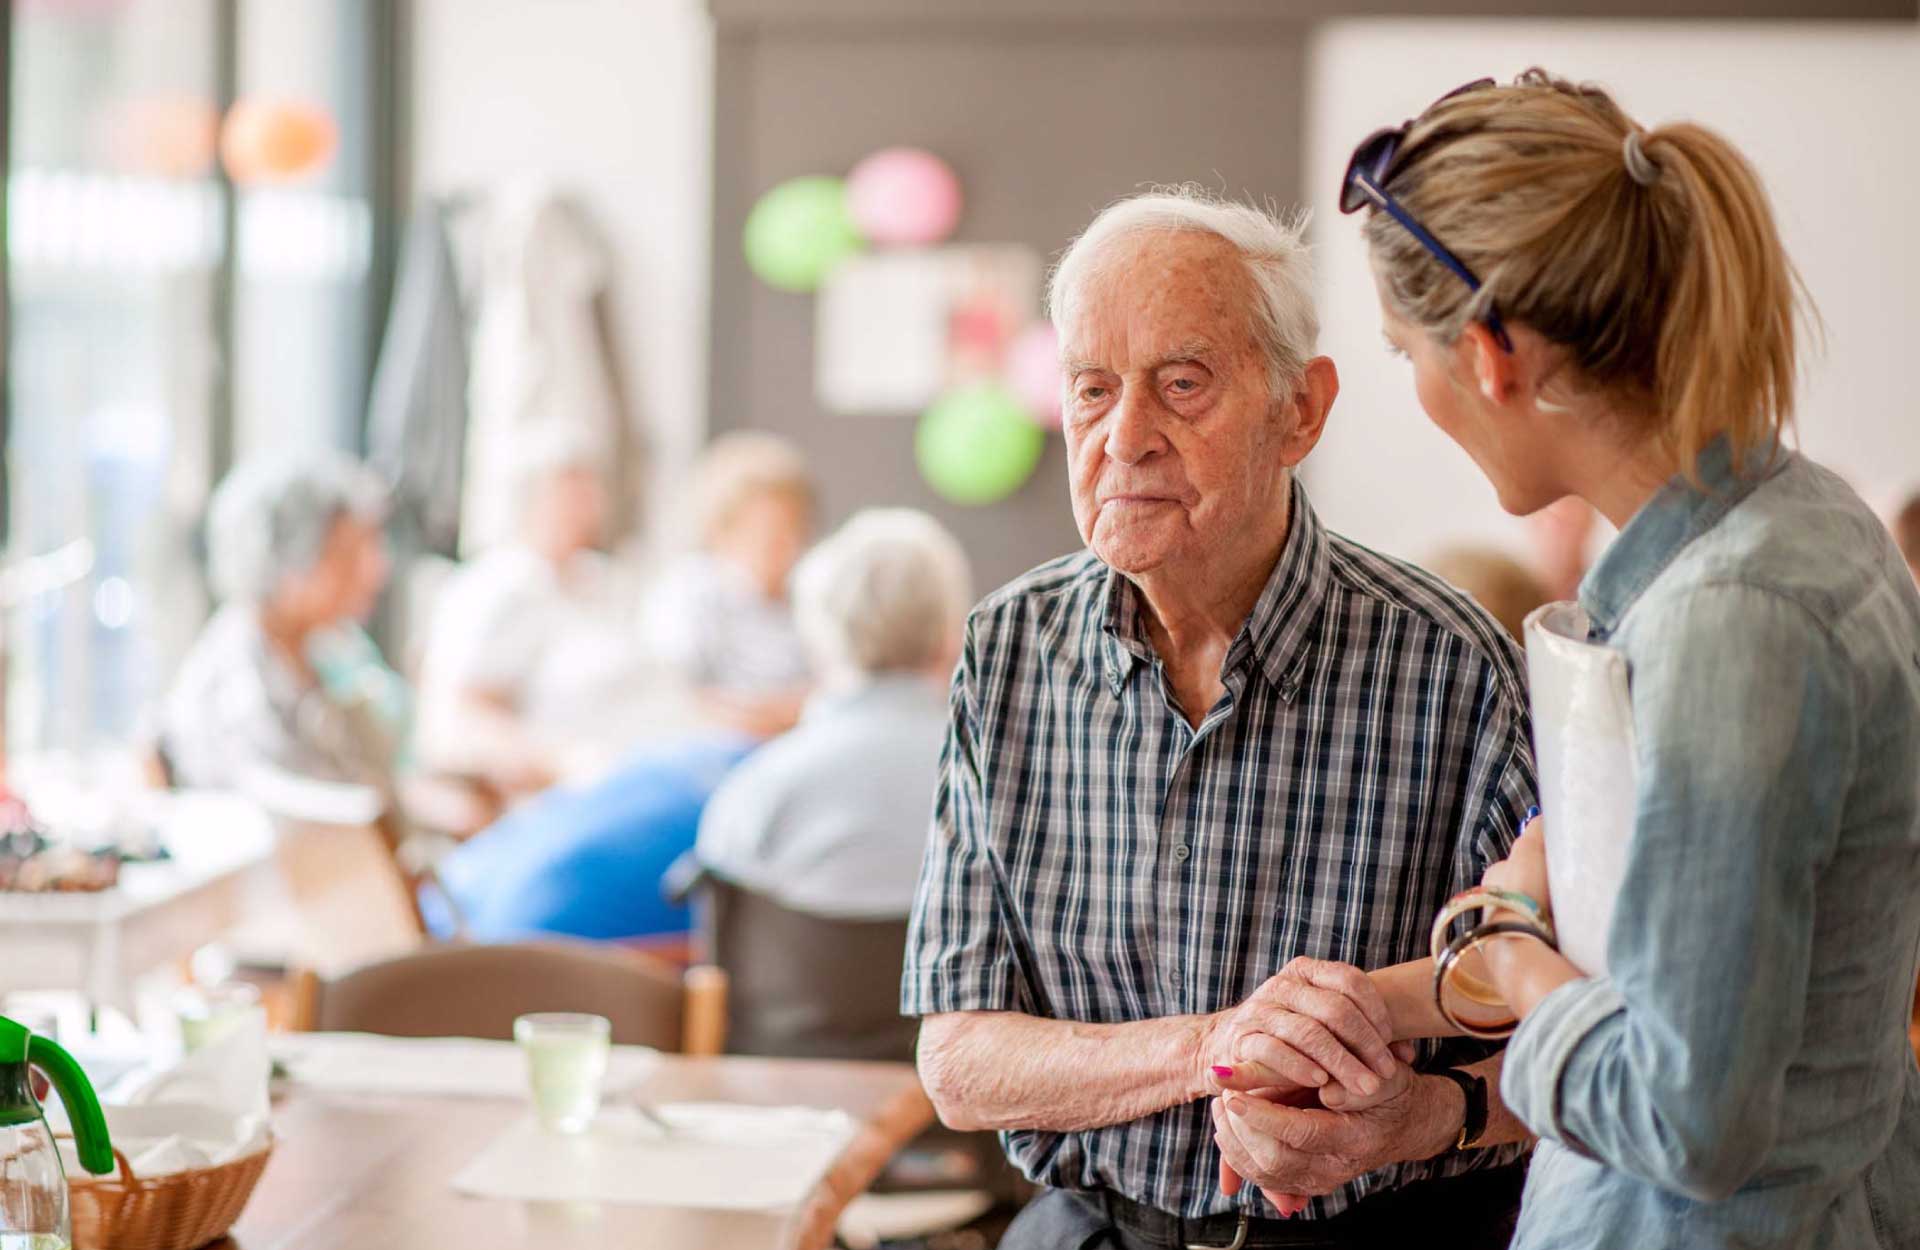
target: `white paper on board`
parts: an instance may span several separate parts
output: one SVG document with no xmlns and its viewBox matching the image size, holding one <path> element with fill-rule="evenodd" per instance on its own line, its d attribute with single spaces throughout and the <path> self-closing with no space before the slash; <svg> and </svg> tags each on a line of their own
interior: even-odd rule
<svg viewBox="0 0 1920 1250">
<path fill-rule="evenodd" d="M 1536 758 L 1546 833 L 1551 908 L 1562 952 L 1587 976 L 1605 974 L 1607 937 L 1632 835 L 1636 794 L 1635 742 L 1627 661 L 1618 651 L 1587 641 L 1588 618 L 1576 602 L 1546 604 L 1527 617 L 1525 631 Z"/>
</svg>

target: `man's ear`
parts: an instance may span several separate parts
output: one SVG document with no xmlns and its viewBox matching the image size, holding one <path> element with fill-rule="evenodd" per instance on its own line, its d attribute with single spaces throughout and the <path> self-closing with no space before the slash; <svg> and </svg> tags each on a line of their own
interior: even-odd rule
<svg viewBox="0 0 1920 1250">
<path fill-rule="evenodd" d="M 1290 467 L 1298 464 L 1310 453 L 1320 440 L 1339 389 L 1338 370 L 1330 357 L 1321 356 L 1307 361 L 1301 377 L 1294 385 L 1290 403 L 1294 413 L 1294 424 L 1284 439 L 1281 459 Z"/>
<path fill-rule="evenodd" d="M 1484 400 L 1496 406 L 1505 404 L 1511 398 L 1518 383 L 1518 363 L 1513 353 L 1503 348 L 1488 327 L 1480 321 L 1470 321 L 1462 331 L 1458 344 L 1472 375 L 1475 389 Z"/>
</svg>

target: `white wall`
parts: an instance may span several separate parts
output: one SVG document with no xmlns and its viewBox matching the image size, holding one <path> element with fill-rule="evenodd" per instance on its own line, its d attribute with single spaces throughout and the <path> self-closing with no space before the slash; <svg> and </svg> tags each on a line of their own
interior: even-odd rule
<svg viewBox="0 0 1920 1250">
<path fill-rule="evenodd" d="M 1535 63 L 1565 77 L 1602 82 L 1644 124 L 1691 117 L 1726 133 L 1758 167 L 1771 193 L 1786 243 L 1827 323 L 1827 348 L 1807 366 L 1800 413 L 1801 447 L 1843 474 L 1877 507 L 1920 485 L 1920 404 L 1912 378 L 1920 333 L 1920 27 L 1905 25 L 1706 25 L 1457 21 L 1344 21 L 1321 28 L 1311 58 L 1308 184 L 1315 213 L 1325 349 L 1342 368 L 1342 391 L 1326 439 L 1310 461 L 1309 487 L 1327 523 L 1363 542 L 1418 560 L 1446 542 L 1485 541 L 1520 550 L 1523 526 L 1503 513 L 1466 456 L 1429 424 L 1414 401 L 1407 364 L 1385 355 L 1358 223 L 1333 207 L 1337 186 L 1353 143 L 1373 130 L 1413 115 L 1446 90 L 1486 74 L 1505 79 Z"/>
<path fill-rule="evenodd" d="M 483 189 L 513 179 L 545 179 L 574 192 L 610 237 L 618 264 L 611 305 L 622 373 L 652 459 L 649 502 L 656 515 L 664 490 L 704 436 L 710 239 L 712 28 L 702 0 L 415 0 L 412 45 L 413 188 L 416 194 Z"/>
</svg>

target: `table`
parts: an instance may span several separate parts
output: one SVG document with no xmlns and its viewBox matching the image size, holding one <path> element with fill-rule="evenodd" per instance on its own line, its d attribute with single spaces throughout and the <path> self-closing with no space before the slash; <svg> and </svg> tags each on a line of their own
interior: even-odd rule
<svg viewBox="0 0 1920 1250">
<path fill-rule="evenodd" d="M 117 886 L 95 893 L 0 894 L 0 948 L 8 952 L 0 964 L 0 995 L 19 990 L 80 990 L 96 1005 L 131 1006 L 131 981 L 143 972 L 184 958 L 234 928 L 246 911 L 249 894 L 278 878 L 274 863 L 275 829 L 269 816 L 252 802 L 233 794 L 188 791 L 154 796 L 154 816 L 172 859 L 124 865 Z"/>
<path fill-rule="evenodd" d="M 932 1123 L 932 1109 L 911 1067 L 904 1064 L 665 1056 L 641 1093 L 654 1102 L 719 1100 L 762 1105 L 805 1105 L 844 1110 L 860 1124 L 859 1131 L 806 1201 L 796 1209 L 764 1213 L 707 1211 L 619 1204 L 537 1203 L 469 1197 L 451 1189 L 451 1177 L 527 1109 L 524 1100 L 343 1094 L 292 1086 L 275 1102 L 276 1155 L 232 1236 L 214 1250 L 449 1250 L 634 1248 L 644 1250 L 819 1250 L 831 1244 L 840 1213 L 868 1187 L 890 1157 Z"/>
</svg>

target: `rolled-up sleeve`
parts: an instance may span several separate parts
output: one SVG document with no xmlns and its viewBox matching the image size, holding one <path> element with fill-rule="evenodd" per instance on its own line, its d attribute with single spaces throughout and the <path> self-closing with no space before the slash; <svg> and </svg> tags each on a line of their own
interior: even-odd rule
<svg viewBox="0 0 1920 1250">
<path fill-rule="evenodd" d="M 910 1016 L 977 1010 L 1013 1010 L 1019 1007 L 1019 984 L 1012 944 L 999 915 L 978 752 L 975 688 L 976 648 L 974 629 L 970 625 L 952 685 L 948 733 L 942 752 L 929 838 L 910 923 L 902 981 L 901 1013 Z"/>
<path fill-rule="evenodd" d="M 1801 1039 L 1814 928 L 1815 868 L 1832 851 L 1854 748 L 1854 679 L 1836 643 L 1806 608 L 1782 595 L 1734 584 L 1713 584 L 1668 601 L 1642 603 L 1629 645 L 1638 770 L 1635 827 L 1608 941 L 1608 975 L 1562 985 L 1531 1012 L 1512 1039 L 1502 1077 L 1503 1099 L 1534 1131 L 1670 1191 L 1705 1200 L 1724 1198 L 1753 1176 L 1776 1140 L 1787 1071 Z"/>
</svg>

